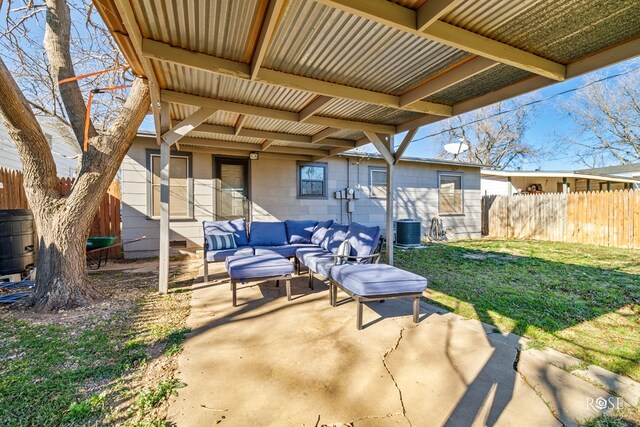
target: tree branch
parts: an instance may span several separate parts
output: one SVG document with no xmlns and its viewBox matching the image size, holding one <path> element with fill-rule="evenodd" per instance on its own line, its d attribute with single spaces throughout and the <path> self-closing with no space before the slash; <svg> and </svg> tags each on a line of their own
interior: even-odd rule
<svg viewBox="0 0 640 427">
<path fill-rule="evenodd" d="M 64 79 L 76 76 L 70 50 L 70 37 L 71 19 L 68 4 L 63 0 L 46 0 L 47 8 L 44 46 L 52 68 L 52 76 L 55 82 Z M 83 145 L 85 126 L 85 119 L 87 108 L 77 81 L 70 81 L 59 86 L 60 93 L 66 112 L 79 145 Z M 95 137 L 97 133 L 90 119 L 88 132 L 89 138 Z"/>
<path fill-rule="evenodd" d="M 0 113 L 12 139 L 15 143 L 23 165 L 24 181 L 25 189 L 30 203 L 36 200 L 35 194 L 39 198 L 57 197 L 57 175 L 56 166 L 45 136 L 26 99 L 1 58 L 0 59 Z"/>
</svg>

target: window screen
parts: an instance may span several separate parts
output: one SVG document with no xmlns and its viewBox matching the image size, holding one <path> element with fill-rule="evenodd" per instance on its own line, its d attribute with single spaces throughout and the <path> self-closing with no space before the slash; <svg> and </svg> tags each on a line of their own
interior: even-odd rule
<svg viewBox="0 0 640 427">
<path fill-rule="evenodd" d="M 181 156 L 171 156 L 170 161 L 170 218 L 183 218 L 190 217 L 190 206 L 191 206 L 189 182 L 189 158 Z M 155 217 L 160 217 L 160 156 L 155 154 L 151 156 L 152 175 L 151 184 L 151 209 L 150 216 Z"/>
<path fill-rule="evenodd" d="M 439 174 L 439 201 L 438 206 L 440 214 L 463 214 L 463 208 L 462 175 Z"/>
<path fill-rule="evenodd" d="M 298 196 L 301 198 L 327 198 L 327 165 L 320 163 L 302 163 L 298 165 Z"/>
</svg>

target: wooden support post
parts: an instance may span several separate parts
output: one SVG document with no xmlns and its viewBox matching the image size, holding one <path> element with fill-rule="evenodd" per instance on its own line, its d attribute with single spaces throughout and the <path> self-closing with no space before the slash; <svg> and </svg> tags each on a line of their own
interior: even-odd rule
<svg viewBox="0 0 640 427">
<path fill-rule="evenodd" d="M 563 181 L 562 189 L 563 194 L 567 194 L 569 191 L 567 178 L 565 177 L 564 176 Z"/>
<path fill-rule="evenodd" d="M 393 250 L 394 248 L 394 230 L 393 232 L 394 206 L 395 180 L 394 171 L 395 167 L 393 162 L 387 162 L 387 184 L 386 207 L 386 238 L 387 262 L 390 266 L 394 264 Z"/>
<path fill-rule="evenodd" d="M 169 255 L 170 215 L 170 144 L 163 140 L 160 145 L 160 224 L 159 271 L 159 293 L 164 294 L 168 293 L 169 259 Z M 161 103 L 161 122 L 163 127 L 170 127 L 169 107 L 168 103 Z"/>
<path fill-rule="evenodd" d="M 611 191 L 611 181 L 607 181 L 607 191 Z"/>
<path fill-rule="evenodd" d="M 586 191 L 589 192 L 591 191 L 591 181 L 592 180 L 588 179 L 586 181 Z"/>
</svg>

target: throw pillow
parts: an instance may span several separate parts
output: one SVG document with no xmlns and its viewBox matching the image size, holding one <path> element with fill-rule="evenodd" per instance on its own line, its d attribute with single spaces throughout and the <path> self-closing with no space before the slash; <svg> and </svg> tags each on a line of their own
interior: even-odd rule
<svg viewBox="0 0 640 427">
<path fill-rule="evenodd" d="M 313 234 L 314 229 L 317 225 L 317 221 L 311 220 L 286 220 L 285 222 L 286 226 L 288 241 L 290 244 L 303 243 L 301 244 L 311 243 L 311 239 Z"/>
<path fill-rule="evenodd" d="M 348 241 L 344 240 L 340 245 L 337 251 L 336 255 L 340 256 L 336 259 L 336 265 L 340 265 L 348 263 L 349 259 L 350 258 L 346 258 L 351 255 L 351 251 L 352 249 L 351 245 Z"/>
<path fill-rule="evenodd" d="M 314 229 L 313 234 L 311 238 L 311 243 L 320 246 L 325 237 L 328 229 L 333 224 L 333 220 L 329 220 L 325 221 L 319 222 Z"/>
<path fill-rule="evenodd" d="M 324 238 L 322 241 L 320 246 L 324 249 L 334 254 L 336 253 L 340 245 L 346 238 L 348 226 L 335 223 L 330 226 L 326 233 Z"/>
<path fill-rule="evenodd" d="M 287 244 L 287 240 L 286 227 L 284 222 L 267 222 L 253 221 L 250 226 L 249 243 L 252 246 L 279 246 Z"/>
<path fill-rule="evenodd" d="M 206 249 L 209 251 L 217 251 L 227 249 L 233 249 L 237 247 L 234 237 L 233 233 L 222 233 L 220 234 L 214 234 L 206 235 L 207 244 L 208 248 Z"/>
</svg>

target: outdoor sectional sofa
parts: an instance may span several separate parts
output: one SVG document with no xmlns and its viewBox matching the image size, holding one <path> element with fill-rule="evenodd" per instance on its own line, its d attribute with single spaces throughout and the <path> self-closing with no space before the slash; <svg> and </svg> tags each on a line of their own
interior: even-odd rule
<svg viewBox="0 0 640 427">
<path fill-rule="evenodd" d="M 281 279 L 286 281 L 287 297 L 291 299 L 290 281 L 293 265 L 283 258 L 291 258 L 295 260 L 298 275 L 302 265 L 309 269 L 309 287 L 313 288 L 313 281 L 316 276 L 329 281 L 331 306 L 336 306 L 336 292 L 339 287 L 357 302 L 357 328 L 362 329 L 362 302 L 389 298 L 414 298 L 414 322 L 418 323 L 419 299 L 427 285 L 427 279 L 391 266 L 378 264 L 382 242 L 379 226 L 369 227 L 354 222 L 348 226 L 335 223 L 331 220 L 317 221 L 252 222 L 248 233 L 245 219 L 223 221 L 205 221 L 203 225 L 205 238 L 204 251 L 204 267 L 205 281 L 209 281 L 208 262 L 224 262 L 231 279 L 232 301 L 236 306 L 236 283 L 261 278 Z"/>
<path fill-rule="evenodd" d="M 204 267 L 205 281 L 208 281 L 208 262 L 224 262 L 228 256 L 277 254 L 285 258 L 294 258 L 298 269 L 301 264 L 308 267 L 314 272 L 326 277 L 333 259 L 330 255 L 337 253 L 337 249 L 344 240 L 348 240 L 351 244 L 353 255 L 364 256 L 372 255 L 380 246 L 380 227 L 367 227 L 353 222 L 350 226 L 336 224 L 331 220 L 324 221 L 304 220 L 289 220 L 278 222 L 266 222 L 252 221 L 250 231 L 244 218 L 234 220 L 216 221 L 204 221 L 203 226 L 205 239 L 204 246 Z M 233 237 L 233 242 L 223 242 L 213 236 L 228 236 L 230 233 Z"/>
</svg>

